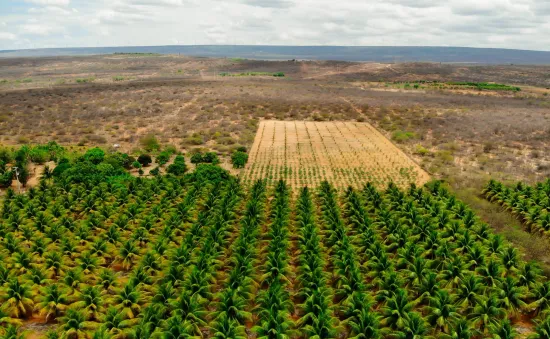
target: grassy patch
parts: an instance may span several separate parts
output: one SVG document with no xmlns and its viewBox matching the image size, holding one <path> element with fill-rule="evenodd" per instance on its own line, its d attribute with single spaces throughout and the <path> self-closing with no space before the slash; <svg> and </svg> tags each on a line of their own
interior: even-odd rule
<svg viewBox="0 0 550 339">
<path fill-rule="evenodd" d="M 397 130 L 392 133 L 392 140 L 393 140 L 399 143 L 403 143 L 415 138 L 416 138 L 416 133 L 412 132 L 410 132 L 399 130 Z"/>
<path fill-rule="evenodd" d="M 89 78 L 78 78 L 75 80 L 77 84 L 78 83 L 90 83 L 96 80 L 94 79 L 96 78 L 91 77 Z"/>
</svg>

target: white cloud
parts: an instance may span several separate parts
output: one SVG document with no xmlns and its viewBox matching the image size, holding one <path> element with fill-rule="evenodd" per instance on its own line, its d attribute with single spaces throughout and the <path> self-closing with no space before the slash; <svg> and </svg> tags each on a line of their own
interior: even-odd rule
<svg viewBox="0 0 550 339">
<path fill-rule="evenodd" d="M 23 25 L 19 26 L 20 32 L 23 34 L 31 35 L 46 36 L 56 33 L 64 32 L 64 27 L 52 26 L 47 24 L 33 23 L 28 23 Z"/>
<path fill-rule="evenodd" d="M 34 7 L 29 9 L 28 12 L 32 14 L 40 14 L 61 15 L 70 15 L 72 11 L 68 9 L 56 6 L 45 6 L 47 7 L 42 7 L 36 8 Z"/>
<path fill-rule="evenodd" d="M 7 32 L 0 32 L 0 40 L 16 40 L 17 36 L 15 34 Z"/>
<path fill-rule="evenodd" d="M 431 0 L 184 0 L 23 0 L 28 6 L 27 10 L 17 14 L 0 15 L 0 22 L 6 22 L 18 38 L 18 42 L 28 38 L 33 46 L 54 45 L 60 46 L 137 45 L 156 45 L 175 40 L 181 44 L 235 43 L 244 44 L 337 45 L 399 45 L 495 47 L 550 50 L 550 2 L 546 0 L 450 0 L 446 2 Z M 0 49 L 15 48 L 15 43 L 5 39 L 0 44 Z M 60 39 L 59 34 L 68 34 Z"/>
<path fill-rule="evenodd" d="M 25 2 L 40 5 L 44 5 L 49 6 L 47 5 L 54 6 L 67 6 L 70 4 L 70 0 L 25 0 Z"/>
</svg>

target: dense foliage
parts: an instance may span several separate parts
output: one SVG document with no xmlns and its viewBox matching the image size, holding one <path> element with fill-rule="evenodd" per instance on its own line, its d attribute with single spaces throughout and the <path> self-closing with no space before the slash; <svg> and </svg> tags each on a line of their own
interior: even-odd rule
<svg viewBox="0 0 550 339">
<path fill-rule="evenodd" d="M 0 208 L 0 335 L 10 338 L 25 334 L 29 320 L 48 323 L 48 338 L 174 338 L 197 337 L 228 338 L 345 338 L 513 338 L 520 316 L 537 317 L 536 338 L 547 338 L 550 322 L 545 316 L 550 307 L 550 286 L 535 263 L 523 262 L 519 252 L 490 230 L 470 209 L 437 183 L 425 188 L 412 187 L 405 192 L 391 185 L 382 193 L 369 184 L 362 190 L 348 189 L 342 196 L 326 181 L 316 190 L 302 189 L 294 195 L 282 180 L 272 188 L 257 180 L 248 191 L 218 166 L 199 164 L 196 171 L 182 177 L 160 176 L 150 179 L 126 177 L 116 181 L 75 181 L 46 179 L 23 195 L 8 190 Z"/>
<path fill-rule="evenodd" d="M 218 155 L 214 152 L 208 152 L 204 153 L 198 152 L 196 152 L 191 155 L 191 160 L 190 158 L 191 163 L 196 164 L 204 163 L 211 164 L 215 165 L 220 163 L 220 161 Z"/>
</svg>

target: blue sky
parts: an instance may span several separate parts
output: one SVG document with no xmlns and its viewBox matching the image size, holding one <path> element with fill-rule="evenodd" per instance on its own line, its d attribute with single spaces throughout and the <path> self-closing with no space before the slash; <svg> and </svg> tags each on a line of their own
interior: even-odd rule
<svg viewBox="0 0 550 339">
<path fill-rule="evenodd" d="M 0 0 L 0 50 L 55 47 L 120 46 L 185 44 L 251 44 L 298 45 L 392 45 L 488 47 L 550 50 L 550 1 L 544 0 L 351 0 L 93 0 Z"/>
</svg>

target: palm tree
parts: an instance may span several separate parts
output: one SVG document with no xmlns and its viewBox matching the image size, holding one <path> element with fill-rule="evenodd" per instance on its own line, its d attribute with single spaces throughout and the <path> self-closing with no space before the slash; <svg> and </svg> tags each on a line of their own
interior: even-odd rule
<svg viewBox="0 0 550 339">
<path fill-rule="evenodd" d="M 506 319 L 492 326 L 491 327 L 491 332 L 493 336 L 493 339 L 513 339 L 516 337 L 517 333 L 516 331 L 511 324 L 510 319 Z"/>
<path fill-rule="evenodd" d="M 308 338 L 323 339 L 334 338 L 341 329 L 336 326 L 337 320 L 333 317 L 326 311 L 321 311 L 318 315 L 312 318 L 312 322 L 303 328 L 304 333 L 306 334 Z"/>
<path fill-rule="evenodd" d="M 471 327 L 470 322 L 464 318 L 460 318 L 456 323 L 452 329 L 450 334 L 445 334 L 441 336 L 441 338 L 448 339 L 469 339 L 473 338 L 477 335 L 477 331 Z"/>
<path fill-rule="evenodd" d="M 421 315 L 415 312 L 412 312 L 407 315 L 407 320 L 404 327 L 396 332 L 395 333 L 396 338 L 401 339 L 417 339 L 428 338 L 426 334 L 428 333 L 428 329 Z"/>
<path fill-rule="evenodd" d="M 525 299 L 526 295 L 526 288 L 523 286 L 517 286 L 516 280 L 509 276 L 508 276 L 499 284 L 499 288 L 497 291 L 498 296 L 502 306 L 507 309 L 510 314 L 515 317 L 518 315 L 520 309 L 524 308 L 526 304 L 523 299 Z"/>
<path fill-rule="evenodd" d="M 183 320 L 177 316 L 169 318 L 166 322 L 166 328 L 162 334 L 163 339 L 177 339 L 192 338 L 192 334 L 191 330 Z"/>
<path fill-rule="evenodd" d="M 432 326 L 436 327 L 444 333 L 450 333 L 450 329 L 452 325 L 459 317 L 455 304 L 454 299 L 447 290 L 439 290 L 434 296 L 430 298 L 430 302 L 427 308 L 428 312 L 428 323 Z"/>
<path fill-rule="evenodd" d="M 135 319 L 125 319 L 124 314 L 120 313 L 116 308 L 111 307 L 107 309 L 102 321 L 103 326 L 113 338 L 127 338 L 131 328 L 135 323 Z"/>
<path fill-rule="evenodd" d="M 476 276 L 472 275 L 468 275 L 463 278 L 458 289 L 457 294 L 458 297 L 457 300 L 458 305 L 465 309 L 469 309 L 475 305 L 478 298 L 482 293 L 483 286 L 480 281 Z"/>
<path fill-rule="evenodd" d="M 382 324 L 389 327 L 393 329 L 399 330 L 404 329 L 409 315 L 413 308 L 413 303 L 408 300 L 408 295 L 405 289 L 398 289 L 395 295 L 387 301 L 386 305 L 382 308 L 383 317 Z"/>
<path fill-rule="evenodd" d="M 133 265 L 138 255 L 139 251 L 134 242 L 130 240 L 129 240 L 125 242 L 120 250 L 120 255 L 122 263 L 122 267 L 126 270 L 129 270 Z"/>
<path fill-rule="evenodd" d="M 141 295 L 139 291 L 134 287 L 134 285 L 129 283 L 125 285 L 118 295 L 115 296 L 114 301 L 118 310 L 125 316 L 130 319 L 135 318 L 139 313 L 141 309 Z"/>
<path fill-rule="evenodd" d="M 193 327 L 192 333 L 199 336 L 201 332 L 200 327 L 206 325 L 205 318 L 208 313 L 205 309 L 203 303 L 199 302 L 199 298 L 197 295 L 193 296 L 188 290 L 184 290 L 180 296 L 175 300 L 171 301 L 171 307 L 173 311 L 173 314 L 177 315 L 183 321 L 188 323 L 192 325 Z"/>
<path fill-rule="evenodd" d="M 506 315 L 506 313 L 504 309 L 500 307 L 500 303 L 498 298 L 494 295 L 491 295 L 487 297 L 481 297 L 478 301 L 472 312 L 469 315 L 469 319 L 471 319 L 475 324 L 479 326 L 481 331 L 485 332 L 489 327 L 498 323 L 502 317 Z"/>
<path fill-rule="evenodd" d="M 527 338 L 532 339 L 550 339 L 550 317 L 546 317 L 541 321 L 535 322 L 536 324 L 535 329 L 535 333 L 534 333 Z"/>
<path fill-rule="evenodd" d="M 31 315 L 34 306 L 34 302 L 32 299 L 32 294 L 29 287 L 19 282 L 18 278 L 12 278 L 2 290 L 3 293 L 0 296 L 2 300 L 1 310 L 7 313 L 10 317 L 17 318 L 25 318 Z"/>
<path fill-rule="evenodd" d="M 239 325 L 237 321 L 231 319 L 225 315 L 221 315 L 217 320 L 213 321 L 211 328 L 213 333 L 213 338 L 218 339 L 245 339 L 247 338 L 244 326 Z"/>
<path fill-rule="evenodd" d="M 82 312 L 75 309 L 69 308 L 64 316 L 61 320 L 63 332 L 63 338 L 74 339 L 87 338 L 87 334 L 86 331 L 91 328 L 93 328 L 93 324 L 85 321 L 85 316 Z"/>
<path fill-rule="evenodd" d="M 352 334 L 356 336 L 350 338 L 359 339 L 378 339 L 382 338 L 382 334 L 380 330 L 380 317 L 378 314 L 371 311 L 367 308 L 363 308 L 357 316 L 353 318 L 346 322 L 350 326 Z"/>
<path fill-rule="evenodd" d="M 536 311 L 534 312 L 537 317 L 540 313 L 550 309 L 550 282 L 546 281 L 547 282 L 539 283 L 535 284 L 534 288 L 531 289 L 529 297 L 533 300 L 527 307 L 528 309 Z"/>
<path fill-rule="evenodd" d="M 0 338 L 5 339 L 25 339 L 26 337 L 25 333 L 24 332 L 20 333 L 19 328 L 13 325 L 9 325 L 5 330 L 1 337 Z"/>
<path fill-rule="evenodd" d="M 98 287 L 92 286 L 86 286 L 78 297 L 79 300 L 72 305 L 84 311 L 85 314 L 88 321 L 95 321 L 99 319 L 99 316 L 103 308 L 103 301 Z"/>
<path fill-rule="evenodd" d="M 50 317 L 56 318 L 63 314 L 68 304 L 68 296 L 64 292 L 62 288 L 60 288 L 58 284 L 47 285 L 43 290 L 41 300 L 37 305 L 38 310 L 41 315 L 45 315 L 46 322 L 50 321 Z"/>
<path fill-rule="evenodd" d="M 248 308 L 247 307 L 247 300 L 238 294 L 237 290 L 229 289 L 224 290 L 219 297 L 220 301 L 216 305 L 216 309 L 220 310 L 216 313 L 216 318 L 222 316 L 226 316 L 232 320 L 236 320 L 240 323 L 244 323 L 247 319 L 248 320 L 252 319 L 252 314 L 244 309 Z"/>
</svg>

